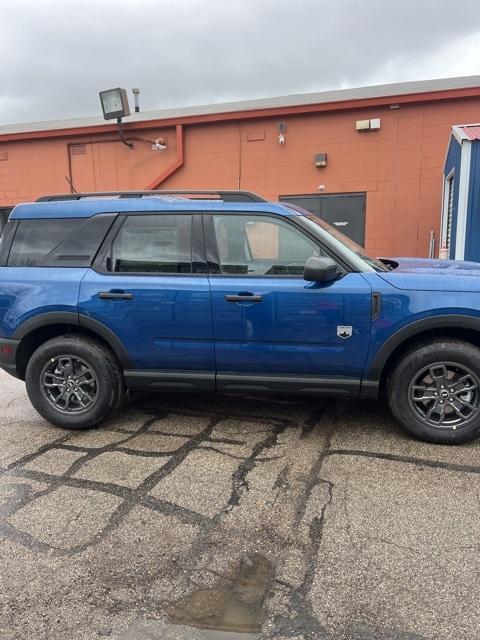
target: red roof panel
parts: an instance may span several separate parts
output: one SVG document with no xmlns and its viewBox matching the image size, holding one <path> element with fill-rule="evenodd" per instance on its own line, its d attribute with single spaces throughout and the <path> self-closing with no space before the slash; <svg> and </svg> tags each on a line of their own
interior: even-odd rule
<svg viewBox="0 0 480 640">
<path fill-rule="evenodd" d="M 469 140 L 480 140 L 480 125 L 470 125 L 461 127 L 462 131 Z"/>
</svg>

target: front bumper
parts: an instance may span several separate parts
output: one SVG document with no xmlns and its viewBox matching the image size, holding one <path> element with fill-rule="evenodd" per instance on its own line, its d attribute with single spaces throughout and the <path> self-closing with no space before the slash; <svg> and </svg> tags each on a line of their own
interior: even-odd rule
<svg viewBox="0 0 480 640">
<path fill-rule="evenodd" d="M 0 338 L 0 367 L 13 376 L 17 378 L 19 377 L 16 365 L 16 355 L 20 340 L 13 340 Z"/>
</svg>

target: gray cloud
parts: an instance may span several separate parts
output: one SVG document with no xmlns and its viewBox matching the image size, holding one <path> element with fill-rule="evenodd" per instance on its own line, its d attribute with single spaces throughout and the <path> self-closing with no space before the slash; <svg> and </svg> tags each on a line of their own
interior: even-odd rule
<svg viewBox="0 0 480 640">
<path fill-rule="evenodd" d="M 94 115 L 99 113 L 98 90 L 115 86 L 142 88 L 141 101 L 143 110 L 379 83 L 480 72 L 480 16 L 477 0 L 461 0 L 461 18 L 453 17 L 448 3 L 436 0 L 275 0 L 88 0 L 0 0 L 0 123 Z"/>
</svg>

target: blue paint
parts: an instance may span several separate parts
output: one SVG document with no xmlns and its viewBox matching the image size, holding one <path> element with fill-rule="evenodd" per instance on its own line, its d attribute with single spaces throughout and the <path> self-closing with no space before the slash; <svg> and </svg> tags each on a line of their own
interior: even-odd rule
<svg viewBox="0 0 480 640">
<path fill-rule="evenodd" d="M 371 310 L 371 287 L 360 273 L 349 273 L 343 278 L 326 286 L 313 285 L 300 278 L 286 279 L 278 278 L 211 277 L 211 284 L 217 370 L 221 372 L 275 374 L 299 374 L 343 376 L 357 378 L 361 376 L 369 345 Z M 262 302 L 244 306 L 224 300 L 226 294 L 239 294 L 246 292 L 262 296 Z M 337 337 L 336 327 L 340 325 L 353 326 L 353 336 L 347 340 Z"/>
<path fill-rule="evenodd" d="M 90 269 L 81 284 L 78 308 L 80 313 L 100 322 L 113 331 L 125 346 L 135 367 L 142 369 L 211 370 L 215 368 L 214 360 L 213 329 L 208 278 L 200 276 L 146 276 L 101 274 Z M 123 289 L 133 294 L 133 300 L 122 300 L 116 301 L 99 299 L 98 292 Z"/>
<path fill-rule="evenodd" d="M 32 317 L 43 313 L 56 312 L 77 312 L 80 283 L 86 272 L 85 268 L 29 268 L 9 267 L 0 269 L 0 338 L 9 338 L 17 328 Z"/>
<path fill-rule="evenodd" d="M 465 259 L 480 262 L 480 141 L 476 140 L 471 142 L 470 173 L 468 195 Z"/>
<path fill-rule="evenodd" d="M 147 212 L 189 212 L 196 213 L 218 211 L 222 212 L 229 211 L 274 213 L 286 216 L 293 216 L 294 212 L 285 206 L 278 204 L 259 202 L 230 202 L 202 200 L 188 200 L 176 198 L 160 197 L 144 197 L 128 199 L 111 198 L 99 199 L 86 199 L 74 201 L 37 202 L 17 205 L 9 216 L 11 220 L 29 219 L 48 219 L 87 218 L 97 214 L 114 212 L 134 214 L 141 214 Z"/>
<path fill-rule="evenodd" d="M 121 276 L 121 288 L 134 293 L 134 301 L 107 301 L 98 299 L 98 292 L 119 288 L 119 278 L 83 269 L 39 269 L 3 268 L 0 290 L 0 337 L 7 338 L 27 320 L 35 315 L 52 311 L 77 311 L 100 322 L 112 330 L 125 346 L 136 368 L 149 369 L 261 373 L 306 374 L 323 376 L 368 377 L 369 368 L 382 344 L 398 330 L 419 319 L 446 314 L 462 314 L 480 317 L 480 266 L 473 264 L 442 261 L 408 260 L 395 271 L 382 273 L 351 273 L 331 284 L 321 286 L 293 278 L 244 278 L 188 276 Z M 245 306 L 226 302 L 224 296 L 246 291 L 263 296 L 262 303 Z M 371 291 L 382 293 L 382 313 L 378 320 L 371 322 Z M 337 325 L 352 325 L 353 336 L 345 341 L 337 336 Z"/>
<path fill-rule="evenodd" d="M 396 270 L 385 271 L 357 255 L 357 261 L 340 278 L 328 284 L 310 283 L 299 277 L 258 277 L 197 274 L 187 275 L 138 275 L 100 273 L 91 268 L 0 268 L 0 338 L 9 339 L 32 317 L 53 311 L 67 311 L 94 319 L 112 332 L 126 349 L 134 368 L 173 371 L 297 375 L 357 379 L 368 378 L 376 356 L 389 337 L 418 320 L 452 314 L 480 317 L 480 265 L 476 263 L 399 258 Z M 213 211 L 270 212 L 296 219 L 304 217 L 299 213 L 277 204 L 170 201 L 159 198 L 145 198 L 134 201 L 106 200 L 21 205 L 14 210 L 13 219 L 75 215 L 85 217 L 107 211 Z M 99 292 L 123 289 L 133 295 L 132 300 L 104 300 L 99 298 Z M 227 302 L 225 295 L 250 293 L 263 297 L 259 303 Z M 381 311 L 378 319 L 372 320 L 372 292 L 381 293 Z M 308 230 L 323 247 L 327 231 L 309 224 Z M 352 327 L 352 336 L 345 339 L 338 335 L 341 325 Z M 347 247 L 340 261 L 349 262 Z M 332 246 L 340 250 L 341 241 L 337 240 Z"/>
<path fill-rule="evenodd" d="M 455 266 L 465 264 L 461 262 L 450 262 L 451 267 L 445 270 L 438 268 L 436 273 L 432 273 L 434 268 L 431 264 L 445 261 L 432 261 L 425 259 L 422 267 L 418 265 L 409 270 L 406 265 L 397 271 L 379 274 L 363 274 L 364 278 L 369 282 L 373 290 L 379 292 L 382 297 L 382 305 L 380 317 L 371 325 L 371 345 L 363 376 L 368 379 L 370 369 L 379 351 L 388 339 L 402 329 L 420 320 L 448 315 L 462 315 L 480 318 L 480 266 L 476 264 L 476 269 L 469 270 L 469 276 L 460 268 L 456 270 Z"/>
<path fill-rule="evenodd" d="M 460 178 L 468 175 L 467 198 L 465 215 L 466 219 L 464 259 L 471 261 L 480 262 L 480 140 L 463 140 L 462 144 L 452 134 L 443 172 L 446 177 L 454 170 L 454 193 L 452 215 L 451 241 L 449 257 L 454 258 L 457 232 L 457 224 L 459 213 L 459 200 Z M 465 155 L 462 159 L 462 149 L 464 145 L 470 145 L 470 164 L 468 174 L 462 164 L 465 160 Z"/>
</svg>

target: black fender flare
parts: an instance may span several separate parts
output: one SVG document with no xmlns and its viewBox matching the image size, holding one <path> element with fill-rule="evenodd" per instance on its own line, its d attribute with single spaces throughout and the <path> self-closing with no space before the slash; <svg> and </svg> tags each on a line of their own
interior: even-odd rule
<svg viewBox="0 0 480 640">
<path fill-rule="evenodd" d="M 36 315 L 30 318 L 24 322 L 16 329 L 11 338 L 15 340 L 21 340 L 36 329 L 56 324 L 66 324 L 85 328 L 96 334 L 106 342 L 115 354 L 123 369 L 128 369 L 133 368 L 128 352 L 116 334 L 103 324 L 98 321 L 77 312 L 63 311 L 65 312 L 48 312 Z"/>
<path fill-rule="evenodd" d="M 370 381 L 377 381 L 380 379 L 385 366 L 392 353 L 403 343 L 407 340 L 428 331 L 445 328 L 454 329 L 464 329 L 476 331 L 480 334 L 480 317 L 466 315 L 452 314 L 435 316 L 415 321 L 399 330 L 390 337 L 382 346 L 377 353 L 370 368 L 366 377 Z"/>
</svg>

